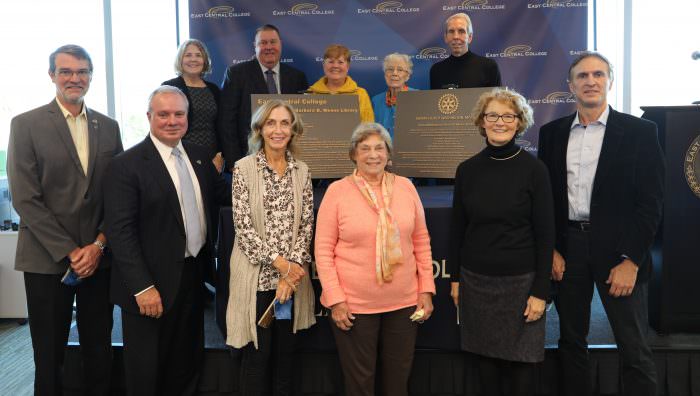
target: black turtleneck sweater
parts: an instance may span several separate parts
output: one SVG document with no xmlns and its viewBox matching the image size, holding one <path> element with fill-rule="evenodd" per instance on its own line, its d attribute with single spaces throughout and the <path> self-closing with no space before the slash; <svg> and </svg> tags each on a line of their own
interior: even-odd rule
<svg viewBox="0 0 700 396">
<path fill-rule="evenodd" d="M 497 63 L 492 59 L 487 58 L 474 54 L 471 50 L 465 54 L 458 57 L 451 55 L 447 58 L 433 65 L 430 70 L 430 89 L 442 89 L 449 84 L 457 85 L 457 88 L 468 88 L 491 87 L 501 86 L 502 82 L 500 72 Z"/>
<path fill-rule="evenodd" d="M 543 299 L 547 297 L 551 270 L 555 235 L 552 194 L 547 169 L 543 163 L 515 144 L 514 139 L 505 145 L 498 147 L 489 145 L 481 152 L 460 164 L 456 171 L 451 230 L 450 250 L 448 260 L 452 282 L 459 282 L 460 266 L 475 273 L 493 276 L 517 275 L 535 271 L 535 280 L 531 289 L 531 295 Z"/>
</svg>

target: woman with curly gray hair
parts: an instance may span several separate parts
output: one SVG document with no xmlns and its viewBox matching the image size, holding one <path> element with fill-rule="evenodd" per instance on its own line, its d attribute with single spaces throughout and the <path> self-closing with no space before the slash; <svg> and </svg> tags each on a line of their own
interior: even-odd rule
<svg viewBox="0 0 700 396">
<path fill-rule="evenodd" d="M 533 395 L 535 388 L 534 363 L 544 360 L 545 303 L 548 292 L 555 234 L 552 195 L 547 169 L 540 161 L 516 144 L 516 138 L 533 124 L 532 110 L 523 96 L 511 90 L 498 88 L 481 95 L 472 113 L 475 124 L 486 139 L 486 148 L 473 157 L 461 163 L 456 171 L 449 257 L 452 278 L 451 295 L 458 310 L 462 349 L 478 355 L 482 395 Z M 507 389 L 501 389 L 505 382 Z"/>
</svg>

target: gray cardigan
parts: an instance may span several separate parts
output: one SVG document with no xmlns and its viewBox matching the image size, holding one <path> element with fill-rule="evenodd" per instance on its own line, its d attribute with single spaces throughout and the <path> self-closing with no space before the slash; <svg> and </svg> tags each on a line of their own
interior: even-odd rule
<svg viewBox="0 0 700 396">
<path fill-rule="evenodd" d="M 226 344 L 240 349 L 252 341 L 258 349 L 256 307 L 256 296 L 260 266 L 251 263 L 241 249 L 238 237 L 236 237 L 230 261 L 229 297 L 226 314 L 227 335 Z M 252 223 L 257 233 L 265 242 L 265 212 L 263 203 L 264 191 L 264 180 L 257 167 L 255 158 L 256 154 L 251 154 L 237 161 L 235 166 L 239 168 L 248 185 Z M 315 323 L 314 308 L 315 299 L 310 279 L 310 273 L 309 263 L 302 263 L 307 275 L 303 277 L 294 296 L 293 332 L 311 327 Z M 292 170 L 292 179 L 294 199 L 294 215 L 292 247 L 296 240 L 301 219 L 301 212 L 303 189 L 308 173 L 308 168 L 306 164 L 296 159 L 296 166 Z"/>
</svg>

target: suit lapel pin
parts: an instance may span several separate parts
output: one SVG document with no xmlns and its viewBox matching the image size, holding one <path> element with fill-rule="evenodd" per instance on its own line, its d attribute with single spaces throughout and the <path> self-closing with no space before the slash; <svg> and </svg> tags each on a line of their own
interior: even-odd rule
<svg viewBox="0 0 700 396">
<path fill-rule="evenodd" d="M 200 165 L 201 165 L 201 160 L 196 160 L 196 163 Z"/>
<path fill-rule="evenodd" d="M 93 119 L 91 120 L 93 128 L 94 129 L 96 130 L 98 127 L 98 121 L 96 119 Z"/>
</svg>

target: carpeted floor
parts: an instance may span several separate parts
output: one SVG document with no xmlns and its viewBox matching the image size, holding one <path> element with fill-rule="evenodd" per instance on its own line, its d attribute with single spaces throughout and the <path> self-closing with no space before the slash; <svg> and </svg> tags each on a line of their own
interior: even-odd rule
<svg viewBox="0 0 700 396">
<path fill-rule="evenodd" d="M 589 344 L 593 347 L 603 345 L 610 345 L 615 343 L 613 335 L 597 293 L 595 293 L 592 305 L 591 323 L 589 338 Z M 205 312 L 205 345 L 209 348 L 224 348 L 224 340 L 218 328 L 215 324 L 213 306 L 209 304 Z M 559 335 L 559 317 L 553 305 L 547 314 L 546 334 L 545 345 L 549 347 L 556 347 Z M 119 307 L 115 307 L 114 314 L 114 323 L 112 337 L 113 342 L 118 344 L 122 343 L 121 324 L 121 316 Z M 78 338 L 77 327 L 73 326 L 70 333 L 69 342 L 78 342 Z"/>
<path fill-rule="evenodd" d="M 33 395 L 34 369 L 32 347 L 28 324 L 20 325 L 16 319 L 0 319 L 0 395 Z"/>
<path fill-rule="evenodd" d="M 33 380 L 34 372 L 31 342 L 28 325 L 21 325 L 12 319 L 0 319 L 0 395 L 31 395 L 33 391 Z M 591 323 L 589 341 L 591 348 L 598 348 L 614 344 L 614 338 L 597 293 L 593 298 Z M 655 349 L 668 349 L 683 348 L 696 349 L 700 348 L 700 335 L 692 334 L 675 334 L 667 336 L 659 336 L 652 330 L 650 334 L 650 342 Z M 224 340 L 215 323 L 213 305 L 209 304 L 205 312 L 205 328 L 206 344 L 208 348 L 219 349 L 224 347 Z M 553 306 L 547 315 L 546 345 L 551 348 L 556 348 L 559 333 L 558 326 L 558 316 L 556 310 Z M 114 343 L 118 344 L 122 343 L 121 324 L 121 317 L 119 308 L 115 306 L 112 338 Z M 70 334 L 69 342 L 78 342 L 77 327 L 73 324 Z"/>
</svg>

